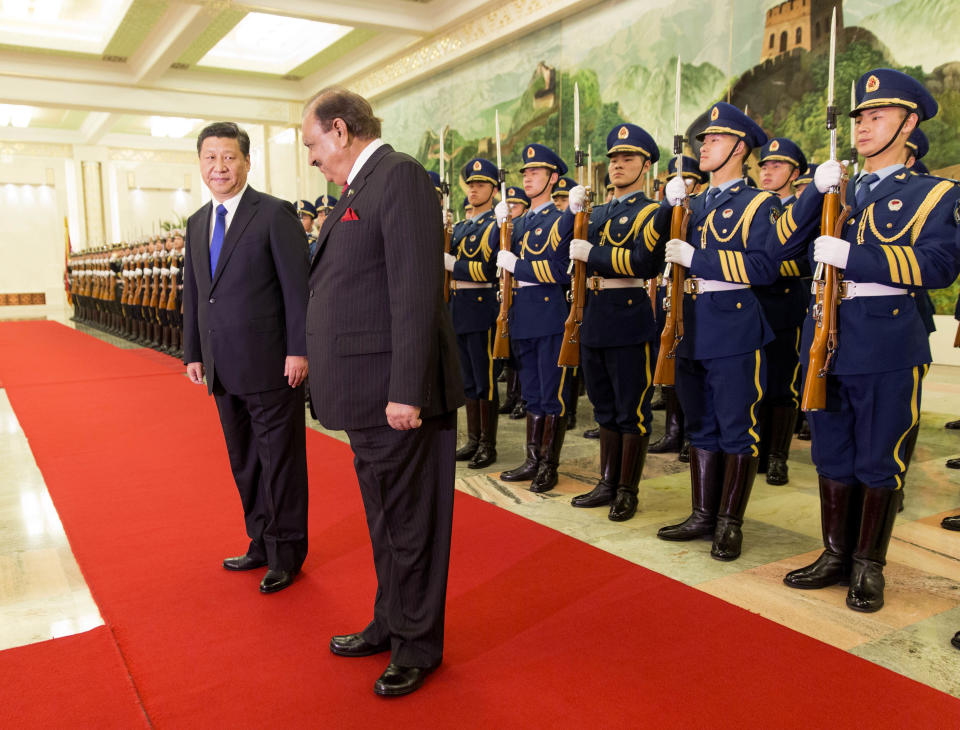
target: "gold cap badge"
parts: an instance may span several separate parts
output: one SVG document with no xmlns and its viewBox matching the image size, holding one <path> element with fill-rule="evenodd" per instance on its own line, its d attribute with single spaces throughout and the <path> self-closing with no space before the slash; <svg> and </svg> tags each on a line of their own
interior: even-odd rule
<svg viewBox="0 0 960 730">
<path fill-rule="evenodd" d="M 622 126 L 618 132 L 618 139 L 626 139 L 629 134 L 628 128 L 626 126 Z"/>
<path fill-rule="evenodd" d="M 717 119 L 719 115 L 719 108 L 715 106 L 711 111 L 710 116 L 710 120 L 713 121 L 717 120 Z"/>
<path fill-rule="evenodd" d="M 779 150 L 780 145 L 778 140 L 774 140 L 770 143 L 769 147 L 769 151 L 773 152 Z"/>
<path fill-rule="evenodd" d="M 527 148 L 526 154 L 527 158 L 531 158 L 535 156 L 535 151 L 533 147 L 532 146 Z"/>
<path fill-rule="evenodd" d="M 877 90 L 880 84 L 878 78 L 874 75 L 872 75 L 868 78 L 865 89 L 867 93 L 871 93 Z"/>
<path fill-rule="evenodd" d="M 480 171 L 482 166 L 480 161 L 478 160 L 474 162 L 472 170 L 476 171 Z"/>
</svg>

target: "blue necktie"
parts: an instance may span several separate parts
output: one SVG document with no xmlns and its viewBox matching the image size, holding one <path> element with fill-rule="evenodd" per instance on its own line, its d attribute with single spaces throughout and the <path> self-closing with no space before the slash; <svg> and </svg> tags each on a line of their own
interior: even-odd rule
<svg viewBox="0 0 960 730">
<path fill-rule="evenodd" d="M 210 263 L 211 277 L 214 275 L 223 243 L 225 231 L 225 219 L 227 211 L 224 205 L 220 204 L 216 209 L 216 219 L 210 246 Z"/>
<path fill-rule="evenodd" d="M 858 181 L 855 195 L 858 208 L 862 208 L 865 202 L 867 197 L 871 191 L 870 186 L 880 178 L 876 173 L 868 173 L 860 177 Z"/>
</svg>

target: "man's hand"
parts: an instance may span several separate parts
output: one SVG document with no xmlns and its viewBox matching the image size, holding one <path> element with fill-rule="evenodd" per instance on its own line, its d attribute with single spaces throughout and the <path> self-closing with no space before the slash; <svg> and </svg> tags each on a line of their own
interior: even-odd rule
<svg viewBox="0 0 960 730">
<path fill-rule="evenodd" d="M 204 385 L 204 378 L 205 370 L 202 362 L 192 362 L 187 364 L 186 370 L 188 377 L 193 384 Z"/>
<path fill-rule="evenodd" d="M 593 245 L 588 241 L 580 239 L 573 239 L 570 244 L 569 253 L 571 259 L 587 262 Z"/>
<path fill-rule="evenodd" d="M 499 226 L 503 225 L 509 215 L 509 204 L 505 201 L 499 201 L 494 209 L 496 219 Z"/>
<path fill-rule="evenodd" d="M 691 264 L 695 249 L 692 245 L 679 239 L 671 239 L 666 243 L 665 254 L 665 260 L 671 263 L 680 265 L 689 268 Z"/>
<path fill-rule="evenodd" d="M 581 212 L 583 209 L 587 198 L 585 186 L 578 185 L 570 190 L 568 200 L 568 205 L 571 212 L 575 214 Z"/>
<path fill-rule="evenodd" d="M 687 184 L 684 178 L 679 174 L 666 183 L 665 189 L 665 197 L 669 205 L 674 206 L 680 205 L 687 196 Z"/>
<path fill-rule="evenodd" d="M 824 193 L 839 186 L 846 165 L 834 160 L 828 160 L 818 165 L 814 173 L 814 185 L 819 192 Z"/>
<path fill-rule="evenodd" d="M 445 270 L 451 272 L 454 270 L 454 266 L 457 260 L 456 256 L 448 253 L 444 253 L 444 266 Z"/>
<path fill-rule="evenodd" d="M 417 428 L 421 426 L 422 422 L 420 418 L 420 408 L 405 404 L 389 402 L 385 410 L 389 426 L 396 430 L 409 430 Z"/>
<path fill-rule="evenodd" d="M 510 272 L 510 273 L 514 273 L 515 268 L 518 258 L 516 255 L 509 251 L 499 250 L 497 256 L 497 266 Z"/>
<path fill-rule="evenodd" d="M 302 356 L 287 356 L 285 360 L 284 375 L 288 380 L 290 387 L 295 388 L 299 386 L 304 380 L 308 373 L 308 362 L 306 357 Z"/>
<path fill-rule="evenodd" d="M 814 240 L 814 260 L 820 262 L 840 268 L 846 268 L 850 249 L 850 243 L 845 240 L 831 236 L 823 235 Z"/>
</svg>

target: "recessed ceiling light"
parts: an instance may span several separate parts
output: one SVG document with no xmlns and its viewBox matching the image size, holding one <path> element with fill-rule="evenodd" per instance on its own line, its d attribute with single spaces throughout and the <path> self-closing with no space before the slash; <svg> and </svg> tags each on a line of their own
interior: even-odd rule
<svg viewBox="0 0 960 730">
<path fill-rule="evenodd" d="M 150 126 L 151 136 L 158 137 L 183 138 L 193 130 L 201 120 L 188 118 L 151 116 L 149 121 Z"/>
<path fill-rule="evenodd" d="M 10 105 L 0 105 L 0 126 L 10 126 L 22 128 L 28 127 L 34 112 L 33 108 L 28 106 Z"/>
<path fill-rule="evenodd" d="M 101 54 L 116 30 L 133 0 L 22 0 L 0 0 L 0 44 L 7 44 Z"/>
<path fill-rule="evenodd" d="M 197 65 L 238 70 L 258 71 L 277 74 L 285 74 L 338 40 L 351 31 L 352 27 L 261 13 L 249 13 L 200 60 Z"/>
</svg>

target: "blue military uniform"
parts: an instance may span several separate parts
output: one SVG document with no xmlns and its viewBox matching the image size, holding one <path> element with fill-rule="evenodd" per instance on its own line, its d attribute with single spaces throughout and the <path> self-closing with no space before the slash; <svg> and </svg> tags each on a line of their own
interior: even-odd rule
<svg viewBox="0 0 960 730">
<path fill-rule="evenodd" d="M 556 466 L 566 427 L 566 409 L 571 397 L 568 371 L 557 364 L 568 310 L 564 288 L 568 284 L 569 246 L 575 217 L 568 212 L 563 213 L 551 202 L 547 202 L 514 221 L 511 251 L 518 257 L 513 275 L 515 288 L 509 318 L 511 349 L 520 374 L 521 390 L 527 409 L 527 459 L 522 467 L 502 473 L 501 478 L 507 481 L 522 481 L 533 477 L 532 491 L 547 491 L 556 481 Z M 547 146 L 531 143 L 523 148 L 521 171 L 530 168 L 543 168 L 562 177 L 567 171 L 566 164 Z"/>
<path fill-rule="evenodd" d="M 511 357 L 504 362 L 504 372 L 506 380 L 506 396 L 503 404 L 499 410 L 500 414 L 510 414 L 511 419 L 520 419 L 526 417 L 526 406 L 521 394 L 519 373 L 516 367 L 516 363 L 511 351 Z M 522 210 L 513 217 L 515 223 L 524 215 L 530 206 L 530 201 L 522 187 L 510 186 L 506 188 L 506 201 L 513 211 L 513 206 L 520 206 Z"/>
<path fill-rule="evenodd" d="M 960 188 L 952 181 L 910 173 L 906 167 L 894 165 L 862 174 L 848 185 L 846 200 L 852 207 L 841 237 L 851 245 L 843 275 L 843 297 L 837 307 L 838 345 L 827 380 L 828 409 L 808 413 L 812 436 L 812 456 L 820 477 L 825 551 L 813 565 L 789 573 L 784 582 L 798 588 L 817 588 L 850 580 L 847 605 L 858 611 L 877 611 L 883 604 L 883 567 L 897 511 L 905 468 L 905 444 L 919 417 L 922 380 L 931 360 L 927 335 L 914 295 L 922 289 L 948 287 L 960 269 L 956 244 L 960 210 Z M 936 114 L 938 105 L 923 86 L 907 75 L 890 69 L 875 69 L 863 75 L 856 84 L 856 102 L 851 117 L 873 107 L 902 107 L 922 121 Z M 810 187 L 793 208 L 795 221 L 819 220 L 822 195 Z M 801 356 L 804 367 L 816 325 L 812 318 L 805 323 Z M 805 254 L 803 241 L 787 254 L 794 256 Z"/>
<path fill-rule="evenodd" d="M 921 161 L 929 150 L 929 141 L 918 125 L 910 135 L 907 141 L 906 146 L 914 161 L 910 168 L 911 173 L 929 175 L 929 171 Z M 936 331 L 934 318 L 935 308 L 926 288 L 916 292 L 916 299 L 918 308 L 928 334 Z"/>
<path fill-rule="evenodd" d="M 654 453 L 679 452 L 679 459 L 687 462 L 689 442 L 685 435 L 685 427 L 683 413 L 678 400 L 674 386 L 660 386 L 665 412 L 665 430 L 663 436 L 649 446 L 648 451 Z M 664 307 L 667 281 L 658 276 L 655 307 L 657 326 L 657 337 L 654 341 L 651 356 L 654 360 L 659 356 L 660 338 L 666 322 L 667 313 Z M 690 195 L 695 194 L 699 185 L 707 181 L 707 177 L 700 169 L 696 158 L 683 154 L 680 158 L 680 169 L 683 179 L 688 181 Z M 677 156 L 669 159 L 666 178 L 668 182 L 677 176 Z"/>
<path fill-rule="evenodd" d="M 694 249 L 683 301 L 684 333 L 677 352 L 676 388 L 691 440 L 690 457 L 694 511 L 682 524 L 662 528 L 657 534 L 663 539 L 684 540 L 713 535 L 712 556 L 723 561 L 739 557 L 742 539 L 740 528 L 756 471 L 758 450 L 757 407 L 763 396 L 766 379 L 764 347 L 774 336 L 752 287 L 772 284 L 777 274 L 773 247 L 780 204 L 775 196 L 748 186 L 742 177 L 712 188 L 691 200 L 687 239 Z M 697 137 L 718 134 L 734 137 L 728 161 L 741 141 L 749 150 L 766 143 L 767 136 L 752 120 L 732 105 L 719 101 L 710 109 L 708 126 Z"/>
<path fill-rule="evenodd" d="M 485 468 L 496 460 L 496 442 L 498 411 L 496 382 L 501 366 L 491 356 L 498 308 L 496 260 L 495 253 L 499 245 L 500 230 L 493 211 L 489 209 L 454 225 L 451 238 L 451 253 L 455 258 L 451 273 L 450 311 L 457 340 L 466 398 L 467 431 L 468 443 L 457 452 L 458 460 L 469 460 L 469 468 Z M 489 185 L 489 198 L 484 204 L 491 202 L 496 190 L 499 172 L 493 163 L 482 158 L 474 158 L 467 163 L 460 174 L 466 184 L 481 182 Z"/>
<path fill-rule="evenodd" d="M 776 485 L 788 484 L 787 459 L 798 412 L 800 383 L 799 352 L 800 331 L 806 314 L 809 297 L 809 280 L 811 273 L 809 259 L 805 256 L 779 261 L 778 278 L 770 285 L 753 287 L 775 338 L 765 346 L 767 365 L 767 386 L 760 410 L 761 441 L 758 471 L 767 473 L 766 482 Z M 771 139 L 759 150 L 759 163 L 761 167 L 768 162 L 781 162 L 789 164 L 802 176 L 807 170 L 806 156 L 791 139 L 779 137 Z M 785 225 L 790 219 L 788 214 L 776 229 L 782 245 L 788 235 Z M 796 198 L 792 195 L 780 201 L 786 214 Z"/>
<path fill-rule="evenodd" d="M 296 205 L 297 214 L 301 219 L 304 215 L 308 216 L 315 221 L 317 217 L 317 210 L 314 204 L 306 200 L 299 200 Z M 312 229 L 306 236 L 310 258 L 312 258 L 317 246 L 317 235 Z"/>
<path fill-rule="evenodd" d="M 591 492 L 573 498 L 572 505 L 583 507 L 601 506 L 612 502 L 609 518 L 615 521 L 627 520 L 636 512 L 638 487 L 646 455 L 650 430 L 654 342 L 657 338 L 657 324 L 646 288 L 646 278 L 655 278 L 663 266 L 664 235 L 669 227 L 670 212 L 636 190 L 592 209 L 587 240 L 593 244 L 587 262 L 587 288 L 581 334 L 581 362 L 587 390 L 600 431 L 601 479 Z M 659 148 L 649 133 L 634 124 L 617 124 L 607 136 L 607 157 L 622 153 L 641 156 L 646 163 L 659 160 Z"/>
<path fill-rule="evenodd" d="M 561 177 L 558 181 L 550 198 L 556 203 L 560 199 L 568 200 L 569 196 L 570 190 L 577 186 L 577 182 L 569 177 Z"/>
</svg>

